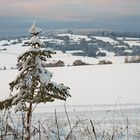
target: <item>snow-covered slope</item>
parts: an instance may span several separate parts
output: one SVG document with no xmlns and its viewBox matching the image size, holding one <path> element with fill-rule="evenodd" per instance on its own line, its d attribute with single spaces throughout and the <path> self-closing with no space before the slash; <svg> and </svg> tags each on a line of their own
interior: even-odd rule
<svg viewBox="0 0 140 140">
<path fill-rule="evenodd" d="M 127 37 L 117 37 L 118 40 L 122 40 L 135 41 L 140 41 L 140 38 Z"/>
<path fill-rule="evenodd" d="M 118 42 L 109 37 L 105 37 L 95 36 L 91 36 L 94 38 L 98 40 L 101 40 L 105 42 L 109 42 L 110 44 L 114 45 L 118 44 Z"/>
<path fill-rule="evenodd" d="M 140 64 L 121 64 L 116 65 L 103 65 L 83 66 L 71 67 L 49 68 L 49 70 L 54 73 L 53 79 L 54 81 L 61 82 L 67 85 L 71 88 L 70 92 L 72 96 L 73 97 L 68 99 L 67 104 L 86 104 L 84 105 L 91 104 L 113 104 L 119 101 L 119 102 L 124 103 L 139 103 L 140 96 L 139 91 L 140 93 L 140 87 L 139 85 L 140 81 L 139 74 L 140 68 Z M 2 99 L 6 98 L 9 94 L 9 88 L 8 83 L 14 79 L 18 73 L 18 71 L 16 70 L 1 70 L 0 73 L 0 84 L 3 86 L 0 86 L 0 99 Z M 63 102 L 56 101 L 53 105 L 58 104 L 63 104 Z"/>
<path fill-rule="evenodd" d="M 133 46 L 140 46 L 140 38 L 135 38 L 125 37 L 121 38 L 123 37 L 117 37 L 118 40 L 121 40 L 125 43 L 132 47 Z"/>
<path fill-rule="evenodd" d="M 140 41 L 134 41 L 128 40 L 130 41 L 124 41 L 125 44 L 126 42 L 129 46 L 133 47 L 131 46 L 140 46 Z"/>
<path fill-rule="evenodd" d="M 29 49 L 29 46 L 21 46 L 25 43 L 24 42 L 30 41 L 26 39 L 27 40 L 23 40 L 22 43 L 12 44 L 11 44 L 8 46 L 1 46 L 6 43 L 8 44 L 9 42 L 5 40 L 1 41 L 0 44 L 0 68 L 6 67 L 7 69 L 14 68 L 15 68 L 17 63 L 17 59 L 18 55 Z M 99 61 L 100 60 L 110 60 L 114 63 L 112 64 L 124 63 L 124 57 L 113 57 L 114 53 L 111 53 L 104 50 L 105 51 L 101 50 L 99 51 L 104 52 L 107 54 L 107 57 L 101 57 L 97 58 L 91 57 L 75 56 L 72 55 L 73 52 L 62 53 L 61 51 L 57 51 L 57 54 L 53 55 L 53 57 L 47 61 L 50 62 L 61 60 L 65 63 L 66 66 L 71 65 L 72 65 L 75 60 L 81 60 L 87 63 L 93 64 L 97 64 Z M 45 38 L 44 40 L 41 41 L 45 41 Z M 11 39 L 10 43 L 12 41 Z M 4 49 L 6 50 L 3 50 Z"/>
<path fill-rule="evenodd" d="M 85 41 L 90 41 L 91 40 L 88 36 L 84 35 L 80 35 L 68 34 L 58 34 L 58 36 L 67 36 L 71 39 L 70 40 L 76 41 L 74 42 L 78 42 L 82 39 L 85 39 Z"/>
<path fill-rule="evenodd" d="M 3 51 L 0 51 L 0 68 L 5 67 L 8 69 L 12 67 L 13 67 L 15 68 L 17 63 L 17 59 L 18 55 L 29 49 L 29 47 L 22 47 L 22 43 L 20 43 L 12 45 L 8 46 L 1 46 L 0 48 L 3 49 L 7 49 Z"/>
</svg>

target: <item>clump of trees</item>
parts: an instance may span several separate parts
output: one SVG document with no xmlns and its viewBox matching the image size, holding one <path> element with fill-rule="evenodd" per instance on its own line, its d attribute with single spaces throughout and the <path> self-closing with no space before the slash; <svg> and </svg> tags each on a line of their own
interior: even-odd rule
<svg viewBox="0 0 140 140">
<path fill-rule="evenodd" d="M 52 63 L 48 63 L 43 66 L 47 67 L 61 67 L 65 66 L 65 63 L 61 60 L 56 61 L 58 62 Z"/>
<path fill-rule="evenodd" d="M 73 66 L 78 66 L 85 65 L 89 65 L 89 64 L 84 62 L 81 60 L 76 60 L 73 62 Z"/>
<path fill-rule="evenodd" d="M 130 57 L 126 56 L 124 62 L 125 63 L 140 63 L 140 56 L 132 56 Z"/>
<path fill-rule="evenodd" d="M 97 63 L 100 65 L 110 64 L 114 64 L 110 61 L 106 60 L 101 60 Z"/>
</svg>

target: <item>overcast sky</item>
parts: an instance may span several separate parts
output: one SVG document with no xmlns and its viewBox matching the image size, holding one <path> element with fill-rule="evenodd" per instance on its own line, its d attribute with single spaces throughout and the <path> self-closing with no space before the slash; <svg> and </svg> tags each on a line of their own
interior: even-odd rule
<svg viewBox="0 0 140 140">
<path fill-rule="evenodd" d="M 33 20 L 36 20 L 39 25 L 44 29 L 48 29 L 71 28 L 85 28 L 102 29 L 121 30 L 140 31 L 140 0 L 0 0 L 0 26 L 1 34 L 14 33 L 21 32 L 25 32 L 30 25 L 31 25 Z"/>
</svg>

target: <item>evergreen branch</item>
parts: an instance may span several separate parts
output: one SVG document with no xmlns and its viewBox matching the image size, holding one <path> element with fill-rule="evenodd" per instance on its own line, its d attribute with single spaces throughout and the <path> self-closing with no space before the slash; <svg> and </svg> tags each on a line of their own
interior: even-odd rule
<svg viewBox="0 0 140 140">
<path fill-rule="evenodd" d="M 67 97 L 71 97 L 71 96 L 68 92 L 68 90 L 71 88 L 63 86 L 62 89 L 58 88 L 58 86 L 53 84 L 54 83 L 48 83 L 48 85 L 39 87 L 38 91 L 37 91 L 36 95 L 34 95 L 33 103 L 39 103 L 44 102 L 44 103 L 48 102 L 52 102 L 56 99 L 58 99 L 66 101 Z"/>
<path fill-rule="evenodd" d="M 31 66 L 30 66 L 25 69 L 19 74 L 15 80 L 9 83 L 11 91 L 13 91 L 14 86 L 17 84 L 18 84 L 19 80 L 23 78 L 25 74 L 23 73 L 26 71 L 30 69 L 31 68 L 33 68 L 37 66 L 33 65 Z M 32 71 L 32 70 L 31 69 L 31 71 Z"/>
<path fill-rule="evenodd" d="M 71 96 L 68 92 L 68 90 L 71 88 L 67 87 L 62 87 L 62 89 L 58 88 L 58 87 L 53 85 L 52 83 L 48 83 L 47 87 L 46 87 L 49 93 L 47 94 L 53 98 L 59 99 L 62 100 L 66 100 L 67 97 L 71 97 Z"/>
<path fill-rule="evenodd" d="M 17 93 L 16 95 L 9 97 L 9 98 L 2 101 L 0 101 L 0 110 L 7 109 L 11 108 L 12 106 L 17 104 L 17 102 L 13 103 L 12 103 L 14 99 L 19 95 Z"/>
<path fill-rule="evenodd" d="M 20 56 L 18 58 L 18 63 L 19 61 L 23 61 L 26 60 L 30 55 L 30 57 L 35 56 L 35 57 L 38 56 L 46 56 L 47 58 L 51 58 L 51 55 L 56 54 L 54 51 L 50 50 L 41 50 L 37 49 L 39 50 L 30 50 L 26 52 Z"/>
</svg>

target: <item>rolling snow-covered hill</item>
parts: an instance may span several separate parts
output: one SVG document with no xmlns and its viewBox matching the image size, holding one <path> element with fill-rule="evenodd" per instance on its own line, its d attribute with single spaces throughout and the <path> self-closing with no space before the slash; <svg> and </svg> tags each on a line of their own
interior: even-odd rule
<svg viewBox="0 0 140 140">
<path fill-rule="evenodd" d="M 17 60 L 18 55 L 29 49 L 29 46 L 22 46 L 27 40 L 27 42 L 30 40 L 26 39 L 25 40 L 21 40 L 23 41 L 19 43 L 16 41 L 18 40 L 9 40 L 11 41 L 5 40 L 1 40 L 0 43 L 0 68 L 6 67 L 8 69 L 12 68 L 16 68 Z M 90 57 L 84 56 L 86 57 L 80 56 L 75 56 L 71 54 L 74 52 L 79 52 L 79 50 L 75 50 L 73 51 L 66 51 L 66 53 L 62 53 L 62 51 L 56 51 L 56 54 L 50 59 L 48 59 L 48 63 L 56 61 L 61 60 L 65 63 L 65 66 L 69 66 L 72 65 L 75 60 L 81 60 L 87 63 L 92 64 L 96 64 L 101 60 L 109 60 L 113 62 L 113 64 L 120 64 L 124 63 L 125 56 L 119 56 L 115 57 L 114 55 L 115 54 L 104 50 L 100 50 L 100 52 L 104 52 L 108 55 L 105 57 L 97 57 L 99 58 Z M 42 41 L 46 41 L 46 39 L 42 39 Z M 76 36 L 77 38 L 82 36 Z M 13 44 L 13 42 L 17 42 L 17 43 Z"/>
</svg>

